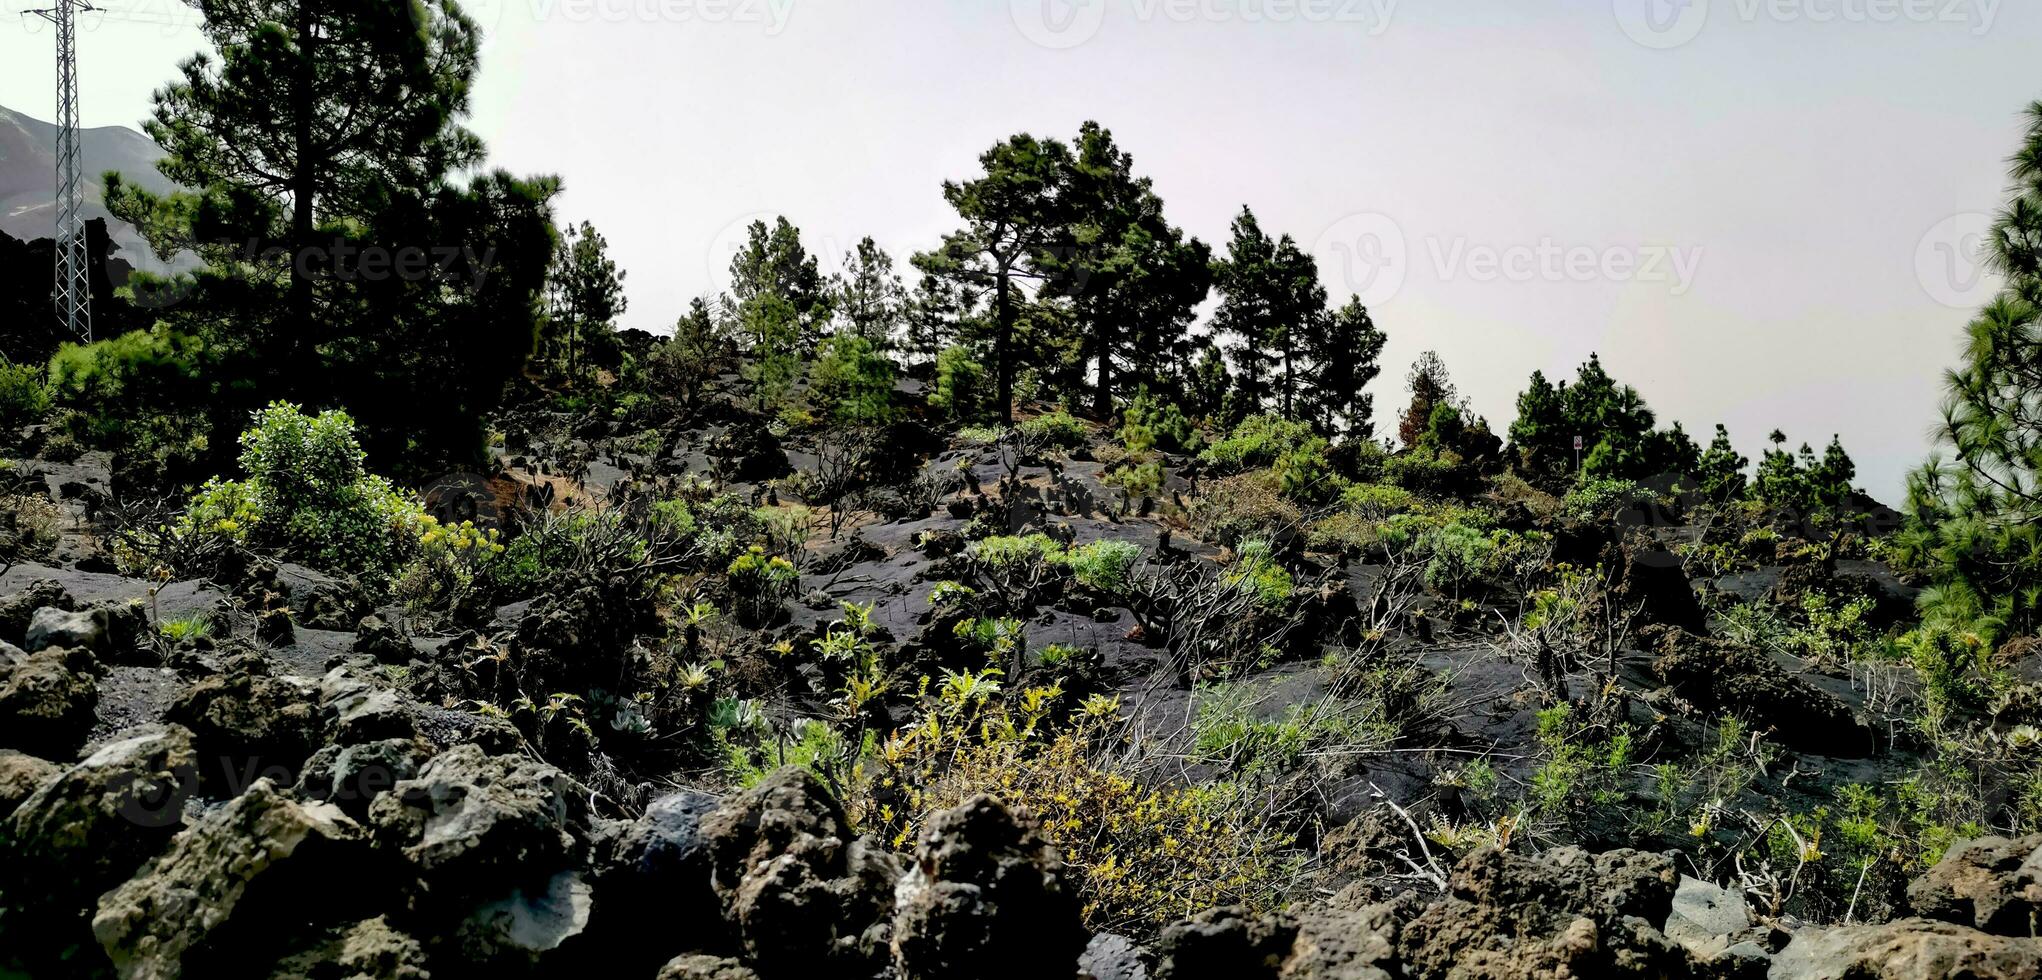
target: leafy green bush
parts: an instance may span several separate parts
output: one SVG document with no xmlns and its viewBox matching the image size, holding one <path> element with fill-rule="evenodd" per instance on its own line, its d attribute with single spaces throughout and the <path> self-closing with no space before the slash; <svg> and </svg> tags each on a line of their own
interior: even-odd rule
<svg viewBox="0 0 2042 980">
<path fill-rule="evenodd" d="M 1173 453 L 1197 451 L 1203 443 L 1203 435 L 1175 403 L 1164 402 L 1143 387 L 1124 411 L 1120 437 L 1130 453 L 1141 454 L 1152 450 Z"/>
<path fill-rule="evenodd" d="M 993 536 L 974 542 L 967 547 L 966 554 L 974 561 L 987 567 L 1002 569 L 1025 564 L 1042 564 L 1061 554 L 1063 549 L 1056 541 L 1043 534 L 1033 534 L 1025 536 Z"/>
<path fill-rule="evenodd" d="M 1280 457 L 1318 439 L 1319 455 L 1323 463 L 1324 441 L 1313 434 L 1309 426 L 1302 422 L 1287 420 L 1273 415 L 1263 414 L 1247 417 L 1223 439 L 1206 448 L 1199 457 L 1202 462 L 1221 473 L 1237 473 L 1250 468 L 1274 465 Z"/>
<path fill-rule="evenodd" d="M 1463 458 L 1456 453 L 1425 445 L 1391 457 L 1384 462 L 1383 477 L 1389 483 L 1411 492 L 1432 495 L 1450 494 L 1464 485 L 1468 477 Z"/>
<path fill-rule="evenodd" d="M 1329 445 L 1325 439 L 1315 436 L 1282 451 L 1271 466 L 1285 497 L 1305 503 L 1323 503 L 1338 495 L 1344 487 L 1344 481 L 1332 470 L 1327 453 Z"/>
<path fill-rule="evenodd" d="M 1480 579 L 1489 569 L 1497 550 L 1497 544 L 1490 534 L 1460 523 L 1453 523 L 1425 532 L 1420 539 L 1420 548 L 1430 556 L 1425 573 L 1426 583 L 1439 592 L 1458 598 L 1467 587 Z"/>
<path fill-rule="evenodd" d="M 1275 560 L 1268 544 L 1257 539 L 1242 543 L 1230 575 L 1230 581 L 1253 590 L 1257 605 L 1268 611 L 1280 611 L 1287 607 L 1294 590 L 1294 580 L 1290 572 Z"/>
<path fill-rule="evenodd" d="M 793 565 L 782 557 L 768 554 L 763 547 L 754 545 L 734 559 L 726 570 L 738 620 L 748 626 L 759 626 L 771 621 L 794 595 L 799 583 L 799 573 Z"/>
<path fill-rule="evenodd" d="M 929 397 L 930 408 L 944 420 L 952 424 L 963 424 L 983 421 L 987 414 L 986 370 L 967 347 L 953 346 L 942 351 L 937 357 L 935 386 Z"/>
<path fill-rule="evenodd" d="M 32 365 L 16 365 L 0 357 L 0 427 L 11 429 L 41 421 L 50 411 L 52 402 L 43 369 Z"/>
<path fill-rule="evenodd" d="M 1628 507 L 1650 501 L 1655 495 L 1631 480 L 1608 478 L 1591 478 L 1584 480 L 1568 492 L 1563 499 L 1563 507 L 1568 514 L 1582 518 L 1607 517 Z"/>
<path fill-rule="evenodd" d="M 1109 596 L 1121 596 L 1127 592 L 1131 571 L 1143 554 L 1141 547 L 1131 542 L 1110 540 L 1102 540 L 1072 549 L 1059 560 L 1069 567 L 1075 579 L 1082 585 Z"/>
<path fill-rule="evenodd" d="M 811 368 L 809 397 L 817 412 L 832 424 L 851 426 L 881 426 L 891 423 L 897 416 L 892 401 L 894 390 L 894 370 L 892 362 L 880 353 L 869 339 L 853 334 L 838 334 L 825 341 L 821 355 Z"/>
<path fill-rule="evenodd" d="M 1350 485 L 1343 489 L 1340 498 L 1341 507 L 1346 510 L 1364 518 L 1380 520 L 1398 514 L 1410 512 L 1418 506 L 1417 498 L 1408 491 L 1398 487 L 1379 484 L 1362 483 Z"/>
<path fill-rule="evenodd" d="M 1101 476 L 1102 484 L 1121 489 L 1132 497 L 1153 497 L 1159 494 L 1165 484 L 1165 473 L 1161 463 L 1155 460 L 1149 460 L 1144 462 L 1122 465 Z"/>
<path fill-rule="evenodd" d="M 329 411 L 309 417 L 294 405 L 278 402 L 256 414 L 253 426 L 241 435 L 241 465 L 248 478 L 238 481 L 210 480 L 189 505 L 177 528 L 180 534 L 222 536 L 244 546 L 325 569 L 384 580 L 421 553 L 426 535 L 439 527 L 418 502 L 381 477 L 367 474 L 352 419 L 345 412 Z"/>
<path fill-rule="evenodd" d="M 113 451 L 115 467 L 126 482 L 162 487 L 192 485 L 224 463 L 210 442 L 214 433 L 230 431 L 232 406 L 210 379 L 214 367 L 200 339 L 160 326 L 152 330 L 131 332 L 88 345 L 65 344 L 50 362 L 49 389 L 54 407 L 64 410 L 65 432 L 83 446 Z"/>
<path fill-rule="evenodd" d="M 1084 423 L 1060 409 L 1019 423 L 1017 427 L 1022 436 L 1031 442 L 1051 448 L 1070 450 L 1088 445 L 1090 434 Z"/>
</svg>

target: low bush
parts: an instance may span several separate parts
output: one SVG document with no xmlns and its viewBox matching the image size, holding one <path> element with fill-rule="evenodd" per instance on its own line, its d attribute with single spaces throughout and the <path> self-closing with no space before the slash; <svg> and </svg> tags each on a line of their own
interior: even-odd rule
<svg viewBox="0 0 2042 980">
<path fill-rule="evenodd" d="M 1293 575 L 1275 560 L 1267 543 L 1260 541 L 1247 541 L 1242 544 L 1229 574 L 1230 580 L 1251 589 L 1258 606 L 1267 611 L 1280 612 L 1287 608 L 1295 587 Z"/>
<path fill-rule="evenodd" d="M 1458 523 L 1451 523 L 1425 532 L 1419 539 L 1418 545 L 1429 558 L 1425 573 L 1426 584 L 1435 590 L 1458 600 L 1466 589 L 1477 582 L 1491 567 L 1497 551 L 1497 543 L 1489 533 Z"/>
<path fill-rule="evenodd" d="M 768 554 L 762 546 L 754 545 L 738 556 L 727 566 L 726 573 L 738 622 L 755 627 L 768 623 L 779 614 L 798 589 L 799 574 L 793 564 L 782 557 Z"/>
<path fill-rule="evenodd" d="M 1164 402 L 1143 388 L 1124 410 L 1120 438 L 1130 453 L 1138 455 L 1153 451 L 1172 453 L 1196 452 L 1203 448 L 1203 435 L 1175 403 Z"/>
<path fill-rule="evenodd" d="M 34 365 L 17 365 L 0 357 L 0 429 L 10 430 L 39 422 L 49 413 L 52 404 L 44 370 Z"/>
<path fill-rule="evenodd" d="M 111 450 L 118 473 L 126 484 L 188 490 L 225 464 L 223 447 L 213 445 L 214 434 L 234 431 L 239 415 L 233 399 L 213 381 L 217 369 L 199 338 L 161 328 L 132 332 L 87 345 L 65 344 L 50 362 L 48 390 L 66 434 L 83 447 Z"/>
<path fill-rule="evenodd" d="M 1066 719 L 1059 717 L 1063 692 L 1043 687 L 1001 696 L 977 684 L 944 682 L 921 722 L 893 734 L 878 749 L 878 770 L 852 804 L 853 819 L 884 834 L 897 848 L 911 848 L 925 816 L 984 793 L 996 794 L 1010 806 L 1036 814 L 1047 841 L 1058 848 L 1075 879 L 1087 927 L 1152 941 L 1167 923 L 1208 908 L 1236 904 L 1254 912 L 1281 907 L 1301 864 L 1294 836 L 1281 830 L 1266 798 L 1227 781 L 1191 786 L 1149 780 L 1105 749 L 1118 743 L 1118 701 L 1093 697 Z"/>
<path fill-rule="evenodd" d="M 1131 572 L 1144 553 L 1140 546 L 1126 541 L 1102 540 L 1072 549 L 1059 560 L 1070 568 L 1074 578 L 1082 585 L 1107 596 L 1117 597 L 1125 595 L 1129 589 Z"/>
<path fill-rule="evenodd" d="M 1323 461 L 1325 442 L 1313 434 L 1309 426 L 1302 422 L 1286 420 L 1276 416 L 1264 414 L 1247 417 L 1222 439 L 1205 449 L 1199 457 L 1204 464 L 1223 474 L 1238 473 L 1251 468 L 1274 465 L 1279 458 L 1317 440 L 1319 448 L 1318 454 Z"/>
<path fill-rule="evenodd" d="M 1383 464 L 1383 478 L 1387 482 L 1411 492 L 1432 496 L 1450 495 L 1463 489 L 1474 477 L 1459 454 L 1425 445 L 1388 458 Z"/>
<path fill-rule="evenodd" d="M 1652 501 L 1656 497 L 1652 492 L 1630 480 L 1610 478 L 1585 479 L 1568 492 L 1562 499 L 1563 508 L 1566 513 L 1579 518 L 1607 518 L 1627 508 Z"/>
<path fill-rule="evenodd" d="M 243 481 L 213 479 L 194 497 L 176 529 L 182 535 L 217 536 L 253 550 L 324 569 L 384 581 L 424 551 L 428 534 L 440 529 L 417 500 L 367 471 L 352 419 L 345 412 L 329 411 L 310 417 L 293 405 L 277 402 L 256 415 L 253 426 L 241 435 Z"/>
<path fill-rule="evenodd" d="M 1090 439 L 1090 432 L 1083 422 L 1066 412 L 1059 410 L 1022 421 L 1016 427 L 1023 438 L 1033 445 L 1049 449 L 1073 450 L 1086 446 Z"/>
<path fill-rule="evenodd" d="M 1299 507 L 1280 492 L 1280 486 L 1270 473 L 1262 472 L 1241 474 L 1208 483 L 1189 507 L 1189 517 L 1195 531 L 1203 538 L 1225 545 L 1232 545 L 1249 538 L 1267 538 L 1299 526 L 1303 515 Z"/>
</svg>

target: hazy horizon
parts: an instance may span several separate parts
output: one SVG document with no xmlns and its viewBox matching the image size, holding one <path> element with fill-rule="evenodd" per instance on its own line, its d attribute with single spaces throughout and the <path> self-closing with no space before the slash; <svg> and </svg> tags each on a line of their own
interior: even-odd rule
<svg viewBox="0 0 2042 980">
<path fill-rule="evenodd" d="M 981 150 L 1014 131 L 1068 139 L 1087 118 L 1107 124 L 1166 201 L 1170 219 L 1219 248 L 1242 204 L 1313 249 L 1335 300 L 1360 291 L 1391 339 L 1377 391 L 1379 429 L 1416 354 L 1438 349 L 1478 411 L 1502 430 L 1531 371 L 1568 378 L 1590 352 L 1703 443 L 1719 421 L 1754 458 L 1772 428 L 1819 446 L 1837 432 L 1860 464 L 1860 484 L 1891 503 L 1928 449 L 1944 369 L 1954 363 L 1960 328 L 1992 292 L 1964 255 L 2003 195 L 2022 108 L 2042 94 L 2031 73 L 2042 10 L 1985 0 L 1619 0 L 1534 9 L 1494 0 L 1447 5 L 1406 0 L 1021 0 L 937 5 L 811 0 L 489 0 L 466 5 L 488 34 L 470 125 L 490 144 L 490 166 L 563 177 L 559 219 L 595 223 L 628 273 L 625 325 L 663 331 L 693 296 L 718 289 L 721 264 L 749 219 L 785 213 L 829 269 L 857 239 L 870 234 L 901 263 L 954 226 L 939 183 L 971 175 Z M 189 10 L 168 0 L 131 0 L 80 20 L 82 102 L 86 125 L 138 125 L 150 96 L 201 43 Z M 51 30 L 27 18 L 0 33 L 0 103 L 42 119 L 52 116 Z"/>
</svg>

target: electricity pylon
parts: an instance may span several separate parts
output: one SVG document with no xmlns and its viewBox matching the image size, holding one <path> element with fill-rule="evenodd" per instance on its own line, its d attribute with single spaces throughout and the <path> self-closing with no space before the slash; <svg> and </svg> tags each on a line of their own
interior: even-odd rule
<svg viewBox="0 0 2042 980">
<path fill-rule="evenodd" d="M 55 278 L 53 296 L 56 312 L 70 332 L 88 343 L 92 336 L 90 301 L 91 297 L 89 257 L 83 214 L 84 181 L 79 124 L 76 49 L 76 13 L 98 9 L 85 0 L 55 0 L 53 7 L 28 11 L 51 21 L 56 27 L 58 83 L 58 132 L 56 148 L 57 208 L 55 235 Z"/>
</svg>

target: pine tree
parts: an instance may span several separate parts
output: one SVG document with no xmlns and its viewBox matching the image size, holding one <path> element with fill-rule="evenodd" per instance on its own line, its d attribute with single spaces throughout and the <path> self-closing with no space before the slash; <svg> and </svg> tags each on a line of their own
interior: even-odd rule
<svg viewBox="0 0 2042 980">
<path fill-rule="evenodd" d="M 1910 525 L 1900 539 L 1905 557 L 1934 571 L 1950 606 L 1974 609 L 1963 628 L 1991 637 L 2033 630 L 2042 623 L 2042 101 L 2030 106 L 2024 142 L 2011 160 L 2012 195 L 1988 238 L 1986 259 L 2006 281 L 2005 289 L 1978 314 L 1967 328 L 1961 365 L 1947 374 L 1947 394 L 1939 436 L 1951 456 L 1933 458 L 1909 480 Z"/>
<path fill-rule="evenodd" d="M 1517 399 L 1517 416 L 1508 433 L 1520 465 L 1529 472 L 1555 474 L 1572 470 L 1574 463 L 1565 399 L 1566 385 L 1564 380 L 1557 388 L 1547 380 L 1541 371 L 1534 371 L 1527 388 Z"/>
<path fill-rule="evenodd" d="M 945 181 L 942 194 L 964 222 L 964 227 L 948 235 L 940 249 L 916 255 L 912 261 L 928 275 L 990 291 L 993 313 L 991 326 L 997 404 L 1002 422 L 1012 422 L 1014 380 L 1018 366 L 1015 331 L 1022 282 L 1042 280 L 1041 257 L 1060 242 L 1067 229 L 1061 196 L 1070 151 L 1060 142 L 1019 134 L 994 146 L 979 157 L 983 175 L 967 182 Z"/>
<path fill-rule="evenodd" d="M 895 273 L 893 259 L 867 236 L 844 259 L 844 271 L 831 280 L 832 305 L 841 325 L 840 331 L 865 338 L 881 349 L 893 344 L 895 331 L 906 317 L 908 298 L 900 277 Z"/>
<path fill-rule="evenodd" d="M 1307 349 L 1314 367 L 1315 380 L 1312 386 L 1313 418 L 1324 434 L 1340 433 L 1351 439 L 1372 439 L 1373 396 L 1364 389 L 1380 375 L 1380 358 L 1388 336 L 1377 327 L 1358 296 L 1353 296 L 1345 306 L 1311 322 L 1315 328 L 1307 338 Z"/>
<path fill-rule="evenodd" d="M 577 378 L 583 358 L 590 358 L 603 366 L 615 367 L 614 320 L 628 309 L 622 285 L 626 275 L 609 256 L 606 239 L 586 220 L 579 226 L 569 225 L 558 244 L 548 285 L 549 313 L 542 337 L 549 355 L 563 359 L 568 376 Z"/>
<path fill-rule="evenodd" d="M 1169 224 L 1163 217 L 1163 202 L 1154 194 L 1150 179 L 1134 176 L 1132 156 L 1118 149 L 1109 130 L 1088 121 L 1073 144 L 1064 193 L 1068 244 L 1045 252 L 1046 294 L 1070 300 L 1084 341 L 1083 359 L 1094 366 L 1093 409 L 1098 418 L 1111 418 L 1123 368 L 1133 387 L 1157 387 L 1184 345 L 1196 305 L 1207 296 L 1210 278 L 1210 255 L 1207 247 Z"/>
<path fill-rule="evenodd" d="M 1459 395 L 1442 360 L 1435 351 L 1425 351 L 1413 364 L 1406 375 L 1406 386 L 1411 395 L 1409 404 L 1399 423 L 1399 437 L 1404 446 L 1416 448 L 1429 428 L 1436 407 L 1442 405 L 1452 406 L 1458 414 L 1465 414 Z"/>
<path fill-rule="evenodd" d="M 1740 499 L 1746 494 L 1747 480 L 1744 469 L 1750 461 L 1736 452 L 1724 425 L 1718 424 L 1715 429 L 1715 435 L 1706 451 L 1700 456 L 1696 469 L 1701 493 L 1709 500 L 1720 502 Z"/>
<path fill-rule="evenodd" d="M 1287 234 L 1273 240 L 1262 230 L 1252 211 L 1245 207 L 1234 222 L 1227 255 L 1215 264 L 1215 279 L 1223 297 L 1213 319 L 1214 329 L 1240 341 L 1232 352 L 1238 371 L 1237 388 L 1252 413 L 1274 395 L 1281 416 L 1296 419 L 1307 342 L 1315 318 L 1326 316 L 1326 294 L 1313 259 Z"/>
<path fill-rule="evenodd" d="M 163 198 L 109 176 L 108 208 L 143 231 L 161 257 L 190 247 L 207 262 L 186 302 L 164 314 L 171 327 L 201 336 L 238 397 L 346 405 L 363 428 L 365 445 L 389 467 L 432 467 L 481 455 L 481 420 L 532 353 L 538 327 L 538 302 L 555 244 L 549 205 L 558 181 L 481 171 L 483 144 L 462 126 L 478 64 L 479 31 L 454 0 L 374 4 L 303 0 L 194 0 L 210 50 L 182 63 L 179 78 L 156 93 L 147 132 L 166 151 L 158 170 L 186 190 Z"/>
<path fill-rule="evenodd" d="M 819 341 L 830 315 L 828 285 L 819 270 L 818 260 L 803 245 L 800 231 L 782 215 L 770 227 L 760 220 L 748 227 L 746 244 L 734 255 L 729 268 L 731 281 L 727 305 L 740 310 L 768 296 L 784 303 L 793 321 L 799 341 L 810 346 Z"/>
<path fill-rule="evenodd" d="M 905 333 L 902 344 L 903 352 L 921 363 L 933 365 L 941 353 L 947 349 L 964 333 L 979 331 L 966 329 L 974 315 L 977 298 L 975 290 L 930 274 L 921 278 L 912 294 L 906 298 L 903 314 Z"/>
</svg>

